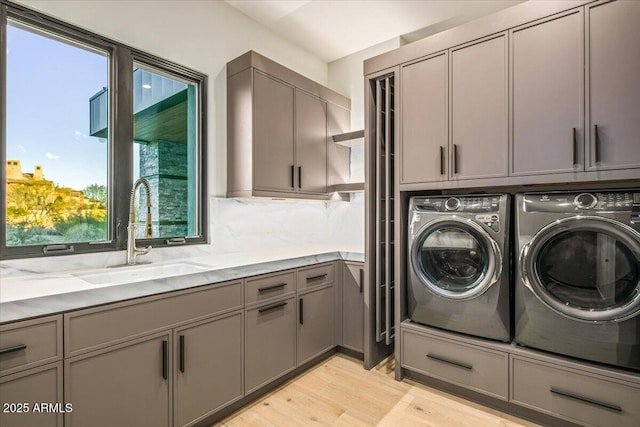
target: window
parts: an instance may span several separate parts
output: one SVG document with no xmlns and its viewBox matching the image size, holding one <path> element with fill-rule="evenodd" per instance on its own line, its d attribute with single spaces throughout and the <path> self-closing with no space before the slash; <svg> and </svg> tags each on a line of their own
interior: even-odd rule
<svg viewBox="0 0 640 427">
<path fill-rule="evenodd" d="M 151 193 L 153 236 L 146 239 L 140 226 L 141 244 L 159 246 L 177 243 L 206 243 L 205 163 L 204 146 L 204 94 L 206 90 L 206 76 L 153 56 L 75 28 L 15 5 L 2 4 L 3 37 L 0 59 L 2 92 L 2 178 L 5 190 L 0 198 L 0 254 L 3 259 L 67 253 L 83 253 L 126 248 L 129 196 L 133 182 L 142 176 L 149 182 Z M 138 206 L 133 206 L 139 223 L 145 219 Z M 146 215 L 146 199 L 142 196 L 137 200 Z"/>
</svg>

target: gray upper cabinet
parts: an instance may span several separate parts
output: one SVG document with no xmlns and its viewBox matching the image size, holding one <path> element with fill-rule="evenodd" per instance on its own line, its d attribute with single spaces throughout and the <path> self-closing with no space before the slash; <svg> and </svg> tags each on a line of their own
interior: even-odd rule
<svg viewBox="0 0 640 427">
<path fill-rule="evenodd" d="M 323 194 L 327 192 L 327 103 L 320 99 L 296 89 L 295 100 L 295 162 L 297 169 L 297 188 L 299 192 Z"/>
<path fill-rule="evenodd" d="M 511 175 L 521 175 L 547 173 L 570 172 L 584 169 L 584 138 L 583 109 L 584 99 L 583 16 L 581 8 L 568 13 L 511 30 L 512 118 Z"/>
<path fill-rule="evenodd" d="M 292 169 L 294 164 L 294 88 L 255 70 L 254 75 L 254 149 L 254 187 L 261 190 L 290 192 L 294 190 Z"/>
<path fill-rule="evenodd" d="M 192 425 L 243 396 L 242 373 L 243 369 L 242 352 L 242 312 L 238 311 L 233 314 L 190 325 L 174 331 L 174 379 L 174 423 L 175 427 Z"/>
<path fill-rule="evenodd" d="M 507 35 L 504 33 L 451 50 L 450 58 L 451 92 L 450 118 L 451 130 L 451 156 L 450 175 L 452 179 L 471 179 L 507 176 L 508 142 L 508 88 Z"/>
<path fill-rule="evenodd" d="M 446 180 L 448 176 L 447 164 L 448 138 L 448 53 L 444 52 L 417 62 L 402 67 L 401 90 L 401 173 L 400 184 L 440 181 Z"/>
<path fill-rule="evenodd" d="M 587 156 L 589 169 L 619 169 L 640 167 L 640 56 L 639 52 L 640 36 L 640 1 L 609 1 L 586 6 L 587 98 L 588 150 Z"/>
<path fill-rule="evenodd" d="M 250 51 L 227 64 L 227 197 L 275 197 L 321 199 L 329 199 L 332 189 L 327 186 L 339 183 L 349 176 L 348 156 L 338 150 L 328 149 L 328 127 L 345 127 L 341 119 L 346 116 L 348 129 L 351 105 L 349 99 L 301 75 L 254 52 Z M 332 121 L 337 110 L 341 124 Z M 331 118 L 328 117 L 328 104 L 331 104 Z M 328 161 L 335 160 L 335 164 L 328 165 Z"/>
</svg>

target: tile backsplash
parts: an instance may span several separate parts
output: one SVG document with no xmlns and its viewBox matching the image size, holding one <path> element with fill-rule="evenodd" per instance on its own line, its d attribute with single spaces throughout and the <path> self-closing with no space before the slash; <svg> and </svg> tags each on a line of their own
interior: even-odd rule
<svg viewBox="0 0 640 427">
<path fill-rule="evenodd" d="M 341 248 L 364 248 L 364 193 L 355 193 L 349 202 L 341 201 L 274 200 L 210 198 L 210 242 L 214 253 L 266 250 L 297 245 L 320 244 L 329 244 Z"/>
</svg>

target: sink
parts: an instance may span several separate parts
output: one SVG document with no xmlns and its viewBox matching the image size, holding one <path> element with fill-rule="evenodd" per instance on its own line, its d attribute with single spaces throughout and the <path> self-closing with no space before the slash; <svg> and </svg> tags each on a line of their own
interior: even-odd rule
<svg viewBox="0 0 640 427">
<path fill-rule="evenodd" d="M 77 274 L 76 276 L 92 284 L 100 285 L 103 284 L 113 284 L 128 283 L 149 280 L 178 276 L 210 270 L 213 267 L 198 264 L 183 262 L 163 264 L 151 264 L 127 266 L 121 266 L 121 268 L 109 268 L 98 272 L 94 272 Z"/>
</svg>

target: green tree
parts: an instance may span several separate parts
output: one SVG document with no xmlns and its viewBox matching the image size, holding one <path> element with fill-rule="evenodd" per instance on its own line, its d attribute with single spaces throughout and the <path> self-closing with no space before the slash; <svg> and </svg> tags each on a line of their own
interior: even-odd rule
<svg viewBox="0 0 640 427">
<path fill-rule="evenodd" d="M 83 188 L 82 193 L 88 198 L 100 202 L 102 207 L 107 207 L 107 200 L 108 196 L 107 192 L 107 188 L 105 185 L 93 184 Z"/>
</svg>

